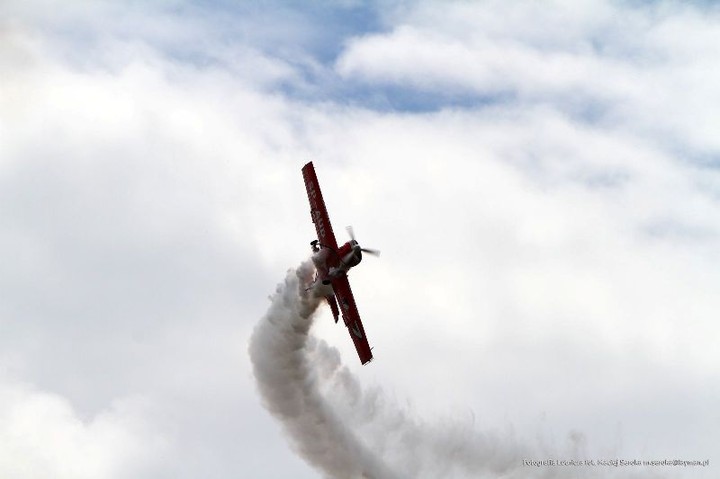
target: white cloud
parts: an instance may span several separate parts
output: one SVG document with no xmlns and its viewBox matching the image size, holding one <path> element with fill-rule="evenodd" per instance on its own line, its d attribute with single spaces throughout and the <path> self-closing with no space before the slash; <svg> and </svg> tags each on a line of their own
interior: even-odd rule
<svg viewBox="0 0 720 479">
<path fill-rule="evenodd" d="M 381 382 L 407 394 L 426 411 L 446 407 L 473 408 L 481 417 L 479 425 L 501 427 L 507 418 L 527 435 L 539 429 L 561 435 L 575 427 L 586 432 L 591 449 L 642 456 L 657 454 L 710 455 L 709 439 L 697 429 L 683 445 L 673 439 L 676 428 L 694 428 L 711 415 L 713 372 L 717 357 L 712 341 L 716 334 L 717 231 L 716 198 L 695 187 L 702 172 L 654 147 L 644 139 L 581 124 L 545 108 L 507 108 L 412 115 L 375 115 L 336 117 L 316 129 L 327 142 L 317 146 L 345 163 L 340 169 L 318 160 L 318 172 L 334 222 L 350 219 L 363 242 L 384 249 L 379 261 L 366 260 L 353 275 L 353 284 L 375 351 Z M 352 349 L 341 330 L 333 339 L 353 361 Z M 679 409 L 691 404 L 698 413 L 681 425 Z M 663 424 L 659 417 L 678 417 Z M 540 414 L 550 419 L 538 425 Z"/>
<path fill-rule="evenodd" d="M 353 39 L 337 62 L 336 69 L 346 80 L 375 85 L 391 84 L 435 94 L 474 94 L 491 98 L 504 94 L 518 103 L 548 103 L 563 110 L 591 116 L 618 130 L 631 130 L 654 137 L 663 134 L 665 143 L 694 150 L 685 153 L 705 153 L 718 147 L 715 107 L 720 101 L 715 85 L 719 79 L 717 38 L 720 33 L 715 9 L 665 4 L 640 7 L 598 2 L 536 4 L 531 2 L 491 2 L 480 6 L 465 2 L 445 4 L 423 2 L 386 33 L 373 34 Z"/>
<path fill-rule="evenodd" d="M 302 102 L 283 92 L 279 85 L 307 83 L 289 62 L 271 57 L 256 38 L 223 37 L 212 14 L 189 18 L 186 10 L 155 5 L 150 16 L 141 7 L 76 9 L 58 17 L 12 2 L 0 49 L 4 77 L 0 89 L 0 263 L 1 366 L 20 382 L 3 382 L 5 415 L 32 429 L 34 416 L 47 418 L 47 437 L 3 432 L 10 447 L 28 450 L 37 475 L 64 477 L 224 477 L 260 471 L 267 477 L 314 476 L 289 452 L 256 397 L 244 346 L 277 280 L 308 253 L 312 230 L 299 168 L 314 159 L 338 238 L 351 222 L 363 244 L 383 250 L 381 259 L 367 258 L 351 279 L 377 360 L 360 370 L 345 331 L 324 314 L 314 331 L 336 347 L 364 385 L 376 382 L 403 401 L 407 396 L 420 416 L 472 410 L 479 431 L 513 425 L 519 436 L 542 435 L 547 442 L 563 441 L 570 430 L 582 430 L 590 450 L 652 459 L 667 455 L 711 460 L 718 437 L 714 422 L 718 294 L 718 177 L 709 164 L 717 153 L 717 23 L 712 9 L 628 7 L 601 2 L 559 3 L 550 9 L 527 3 L 403 4 L 383 16 L 388 32 L 351 39 L 335 66 L 347 83 L 374 91 L 392 83 L 430 96 L 511 93 L 492 102 L 430 112 L 378 112 L 338 101 Z M 60 463 L 49 437 L 65 437 L 70 465 Z M 92 42 L 67 32 L 76 20 Z M 5 472 L 26 466 L 22 459 L 7 459 Z M 296 24 L 292 34 L 302 36 L 309 26 Z M 279 27 L 262 39 L 282 37 Z M 702 477 L 703 471 L 688 470 L 686 477 Z M 177 54 L 192 43 L 191 57 Z M 98 460 L 82 460 L 91 449 Z"/>
<path fill-rule="evenodd" d="M 262 310 L 270 273 L 257 255 L 274 220 L 252 206 L 252 198 L 273 198 L 272 172 L 278 170 L 271 155 L 285 130 L 267 126 L 281 123 L 274 117 L 285 110 L 282 101 L 258 93 L 253 79 L 237 79 L 221 67 L 199 70 L 193 65 L 180 64 L 152 49 L 139 49 L 107 70 L 105 61 L 78 66 L 63 55 L 63 45 L 49 45 L 46 36 L 15 26 L 4 46 L 2 61 L 9 72 L 1 88 L 2 214 L 3 369 L 38 388 L 37 394 L 60 431 L 78 443 L 68 444 L 68 464 L 57 458 L 63 451 L 47 439 L 32 442 L 32 456 L 10 455 L 5 470 L 12 471 L 37 463 L 18 477 L 221 477 L 264 465 L 271 478 L 276 463 L 260 460 L 267 451 L 285 451 L 276 439 L 258 453 L 256 445 L 273 437 L 266 424 L 251 436 L 243 435 L 261 422 L 252 411 L 258 409 L 245 361 L 244 339 Z M 144 418 L 171 446 L 149 463 L 125 448 L 132 416 L 112 416 L 119 432 L 104 427 L 105 412 L 125 397 L 136 393 L 149 399 L 154 415 Z M 103 451 L 90 461 L 83 454 L 96 437 Z M 283 270 L 294 255 L 274 257 Z M 26 444 L 12 435 L 13 444 L 24 449 Z M 84 423 L 74 417 L 95 418 Z"/>
<path fill-rule="evenodd" d="M 168 445 L 165 438 L 152 429 L 143 416 L 143 402 L 140 398 L 117 401 L 110 408 L 89 419 L 83 419 L 63 397 L 50 393 L 38 391 L 30 387 L 3 378 L 0 389 L 0 441 L 3 445 L 3 453 L 0 459 L 0 474 L 6 477 L 41 478 L 50 476 L 59 478 L 122 478 L 153 470 L 162 460 Z"/>
</svg>

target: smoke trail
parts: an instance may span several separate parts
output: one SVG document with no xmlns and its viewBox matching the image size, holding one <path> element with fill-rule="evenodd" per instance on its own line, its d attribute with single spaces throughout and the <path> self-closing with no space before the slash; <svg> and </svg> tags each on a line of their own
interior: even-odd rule
<svg viewBox="0 0 720 479">
<path fill-rule="evenodd" d="M 254 330 L 249 349 L 256 379 L 266 408 L 281 421 L 298 453 L 311 464 L 332 478 L 349 477 L 390 478 L 397 477 L 377 460 L 357 438 L 322 395 L 318 384 L 322 379 L 310 353 L 308 332 L 311 324 L 311 317 L 319 304 L 319 300 L 306 292 L 305 288 L 312 278 L 313 270 L 312 262 L 308 261 L 295 270 L 289 272 L 284 284 L 279 285 L 268 312 Z"/>
<path fill-rule="evenodd" d="M 564 457 L 556 452 L 520 445 L 512 433 L 484 433 L 477 431 L 472 423 L 447 421 L 432 423 L 421 420 L 388 399 L 379 388 L 365 389 L 342 363 L 338 350 L 309 335 L 312 318 L 321 301 L 304 290 L 311 282 L 314 270 L 310 260 L 295 270 L 290 270 L 284 282 L 278 286 L 268 311 L 255 328 L 250 341 L 249 352 L 264 406 L 279 419 L 297 453 L 326 477 L 390 479 L 404 477 L 422 478 L 451 477 L 534 478 L 579 478 L 610 477 L 616 475 L 604 469 L 574 468 L 540 468 L 527 466 L 522 459 Z M 574 441 L 571 458 L 586 455 L 581 441 Z M 660 477 L 639 471 L 626 471 L 621 477 Z"/>
</svg>

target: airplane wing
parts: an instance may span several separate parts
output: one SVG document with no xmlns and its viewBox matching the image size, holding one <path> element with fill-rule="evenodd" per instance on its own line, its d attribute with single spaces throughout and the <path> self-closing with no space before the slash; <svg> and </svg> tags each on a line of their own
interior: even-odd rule
<svg viewBox="0 0 720 479">
<path fill-rule="evenodd" d="M 302 169 L 303 176 L 310 204 L 312 221 L 315 225 L 319 242 L 321 246 L 328 247 L 337 252 L 337 244 L 322 195 L 314 168 L 313 163 L 309 161 Z"/>
<path fill-rule="evenodd" d="M 373 359 L 372 354 L 355 302 L 347 277 L 343 276 L 332 281 L 332 285 L 342 313 L 343 318 L 354 344 L 362 364 L 365 364 Z"/>
</svg>

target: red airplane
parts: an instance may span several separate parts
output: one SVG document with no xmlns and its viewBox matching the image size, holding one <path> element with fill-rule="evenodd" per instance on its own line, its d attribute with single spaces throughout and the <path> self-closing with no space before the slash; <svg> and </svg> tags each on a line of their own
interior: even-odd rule
<svg viewBox="0 0 720 479">
<path fill-rule="evenodd" d="M 318 239 L 311 242 L 314 264 L 318 273 L 311 288 L 317 296 L 324 296 L 330 306 L 336 323 L 339 317 L 338 304 L 362 364 L 370 362 L 373 357 L 354 299 L 347 276 L 348 271 L 360 263 L 363 252 L 377 256 L 379 252 L 371 249 L 361 248 L 355 239 L 351 226 L 346 227 L 351 240 L 338 248 L 314 168 L 311 161 L 301 168 L 309 200 L 311 217 L 316 229 Z"/>
</svg>

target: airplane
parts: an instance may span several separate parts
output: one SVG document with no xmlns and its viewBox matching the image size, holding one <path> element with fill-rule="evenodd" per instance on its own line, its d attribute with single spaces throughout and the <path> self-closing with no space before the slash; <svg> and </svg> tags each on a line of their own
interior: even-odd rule
<svg viewBox="0 0 720 479">
<path fill-rule="evenodd" d="M 379 251 L 361 247 L 355 239 L 352 227 L 346 228 L 351 240 L 338 247 L 329 218 L 314 168 L 313 163 L 309 162 L 302 167 L 302 172 L 310 205 L 311 218 L 316 228 L 317 239 L 310 243 L 313 254 L 312 259 L 317 272 L 314 283 L 309 287 L 317 297 L 323 296 L 329 305 L 336 323 L 341 312 L 362 364 L 367 364 L 373 357 L 366 334 L 361 321 L 347 276 L 350 269 L 358 265 L 362 259 L 362 252 L 378 257 Z"/>
</svg>

